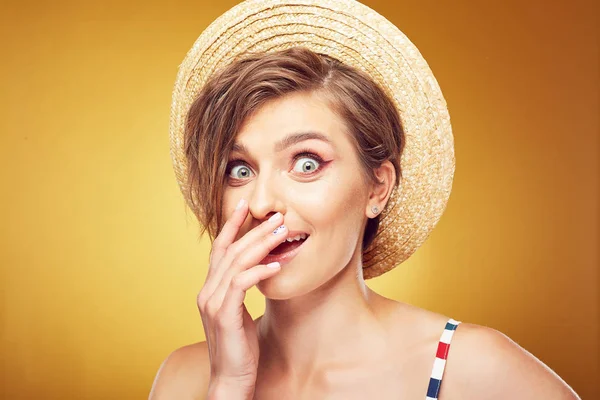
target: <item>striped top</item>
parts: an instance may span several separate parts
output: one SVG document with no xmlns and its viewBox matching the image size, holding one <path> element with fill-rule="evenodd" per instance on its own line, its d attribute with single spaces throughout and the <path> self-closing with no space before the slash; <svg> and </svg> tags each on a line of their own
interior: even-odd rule
<svg viewBox="0 0 600 400">
<path fill-rule="evenodd" d="M 438 346 L 436 356 L 433 367 L 426 396 L 426 400 L 437 400 L 441 385 L 451 341 L 455 331 L 460 322 L 453 319 L 449 319 L 441 336 Z"/>
</svg>

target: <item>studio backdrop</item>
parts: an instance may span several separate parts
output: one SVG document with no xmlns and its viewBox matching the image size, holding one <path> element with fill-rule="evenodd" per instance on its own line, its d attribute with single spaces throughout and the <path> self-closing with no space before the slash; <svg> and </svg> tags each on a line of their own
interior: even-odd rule
<svg viewBox="0 0 600 400">
<path fill-rule="evenodd" d="M 1 71 L 0 110 L 0 188 L 0 399 L 146 399 L 159 365 L 172 350 L 205 338 L 195 300 L 207 274 L 209 238 L 198 239 L 198 226 L 179 192 L 169 157 L 169 120 L 171 93 L 180 61 L 205 27 L 237 1 L 4 1 L 0 13 Z M 445 213 L 425 244 L 401 266 L 366 283 L 382 295 L 504 332 L 562 376 L 585 399 L 599 399 L 598 378 L 598 181 L 598 4 L 590 0 L 528 1 L 417 1 L 363 0 L 398 26 L 419 49 L 437 78 L 448 104 L 455 139 L 456 169 L 452 191 Z M 253 287 L 245 299 L 253 318 L 263 314 L 263 296 Z"/>
</svg>

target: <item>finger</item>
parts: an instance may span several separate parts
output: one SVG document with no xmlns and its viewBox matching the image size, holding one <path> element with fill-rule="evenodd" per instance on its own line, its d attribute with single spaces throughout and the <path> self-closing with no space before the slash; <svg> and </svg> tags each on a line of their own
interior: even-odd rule
<svg viewBox="0 0 600 400">
<path fill-rule="evenodd" d="M 282 269 L 279 263 L 276 262 L 265 265 L 261 264 L 237 274 L 230 284 L 221 308 L 218 313 L 231 320 L 235 320 L 241 310 L 240 311 L 240 306 L 244 301 L 247 290 L 248 290 L 259 282 L 276 274 Z"/>
<path fill-rule="evenodd" d="M 276 213 L 270 218 L 248 232 L 241 238 L 227 248 L 225 255 L 221 257 L 219 264 L 213 267 L 207 280 L 208 287 L 211 291 L 218 286 L 233 262 L 240 255 L 257 246 L 264 249 L 264 243 L 265 237 L 271 237 L 274 230 L 281 225 L 284 216 L 280 213 Z M 269 248 L 267 253 L 286 239 L 287 228 L 280 232 L 281 240 L 280 242 L 275 241 L 274 247 Z M 245 265 L 245 269 L 251 267 L 259 263 L 262 257 L 250 265 Z"/>
<path fill-rule="evenodd" d="M 240 227 L 243 225 L 248 213 L 248 202 L 244 199 L 240 199 L 239 203 L 231 216 L 225 223 L 222 229 L 213 242 L 210 259 L 210 268 L 217 266 L 228 247 L 232 244 L 239 232 Z"/>
<path fill-rule="evenodd" d="M 222 306 L 223 300 L 234 276 L 257 265 L 268 255 L 271 250 L 275 248 L 285 240 L 289 231 L 284 225 L 282 229 L 278 229 L 274 232 L 270 232 L 259 241 L 250 246 L 232 262 L 224 272 L 223 276 L 215 289 L 210 301 Z"/>
</svg>

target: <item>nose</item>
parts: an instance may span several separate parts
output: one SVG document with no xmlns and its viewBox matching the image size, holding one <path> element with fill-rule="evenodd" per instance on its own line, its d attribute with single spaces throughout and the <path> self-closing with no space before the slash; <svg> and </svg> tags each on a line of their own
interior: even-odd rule
<svg viewBox="0 0 600 400">
<path fill-rule="evenodd" d="M 285 214 L 285 211 L 283 205 L 283 194 L 282 190 L 278 184 L 276 178 L 272 175 L 263 173 L 257 176 L 252 183 L 253 186 L 248 197 L 249 212 L 254 218 L 261 221 L 267 219 L 272 215 L 278 212 Z"/>
</svg>

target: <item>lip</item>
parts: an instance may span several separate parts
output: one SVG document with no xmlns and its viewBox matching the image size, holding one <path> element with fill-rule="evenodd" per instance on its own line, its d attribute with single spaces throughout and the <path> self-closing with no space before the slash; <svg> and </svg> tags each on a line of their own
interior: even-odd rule
<svg viewBox="0 0 600 400">
<path fill-rule="evenodd" d="M 284 253 L 275 255 L 268 254 L 259 264 L 267 264 L 273 262 L 278 262 L 283 265 L 291 261 L 299 252 L 310 238 L 310 234 L 302 243 L 302 244 L 294 249 Z M 293 237 L 299 234 L 304 232 L 290 232 L 287 237 Z"/>
</svg>

